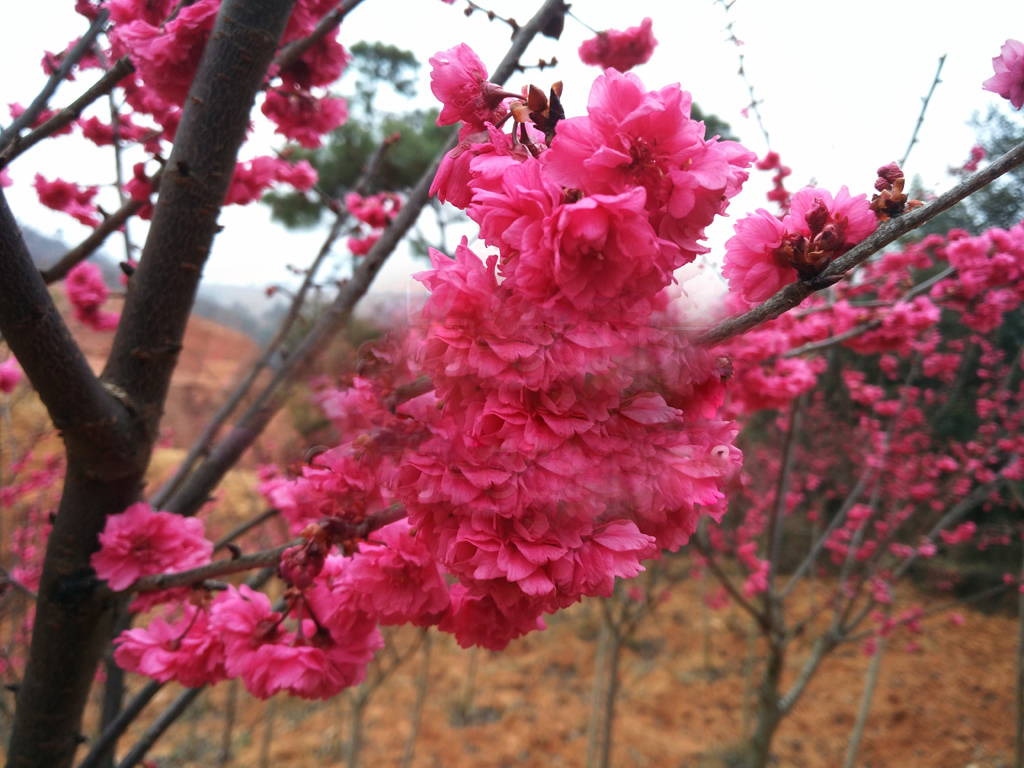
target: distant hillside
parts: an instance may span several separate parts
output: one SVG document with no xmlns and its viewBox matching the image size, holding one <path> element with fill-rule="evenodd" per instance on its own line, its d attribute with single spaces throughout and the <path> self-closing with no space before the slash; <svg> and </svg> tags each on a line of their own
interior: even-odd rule
<svg viewBox="0 0 1024 768">
<path fill-rule="evenodd" d="M 278 322 L 287 309 L 287 302 L 282 296 L 267 297 L 265 291 L 256 287 L 209 284 L 202 284 L 193 309 L 195 315 L 240 332 L 259 343 L 268 340 L 276 328 Z M 49 236 L 23 225 L 23 235 L 35 263 L 41 269 L 50 268 L 72 247 L 59 237 Z M 114 291 L 123 290 L 121 284 L 122 271 L 118 265 L 119 260 L 103 249 L 89 259 L 100 267 L 106 283 Z"/>
</svg>

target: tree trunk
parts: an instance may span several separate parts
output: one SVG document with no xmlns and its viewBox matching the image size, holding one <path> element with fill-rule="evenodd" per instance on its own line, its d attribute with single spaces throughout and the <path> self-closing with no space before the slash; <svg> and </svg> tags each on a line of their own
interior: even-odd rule
<svg viewBox="0 0 1024 768">
<path fill-rule="evenodd" d="M 768 765 L 772 740 L 780 722 L 782 714 L 779 704 L 779 689 L 785 658 L 784 646 L 773 638 L 769 638 L 769 651 L 765 669 L 759 689 L 755 728 L 750 745 L 751 753 L 751 768 L 764 768 Z"/>
</svg>

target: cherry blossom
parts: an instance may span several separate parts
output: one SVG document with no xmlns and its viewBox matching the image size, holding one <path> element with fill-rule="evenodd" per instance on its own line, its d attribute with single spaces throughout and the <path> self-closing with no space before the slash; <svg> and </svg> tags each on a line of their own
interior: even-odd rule
<svg viewBox="0 0 1024 768">
<path fill-rule="evenodd" d="M 583 63 L 613 69 L 624 72 L 649 61 L 658 42 L 653 35 L 651 18 L 645 18 L 638 27 L 630 27 L 623 31 L 613 30 L 599 32 L 596 37 L 586 40 L 580 45 L 578 53 Z"/>
<path fill-rule="evenodd" d="M 1012 106 L 1017 109 L 1024 107 L 1024 43 L 1018 40 L 1008 39 L 1000 49 L 1000 55 L 992 59 L 993 68 L 995 72 L 993 76 L 984 81 L 983 88 L 1009 100 Z"/>
</svg>

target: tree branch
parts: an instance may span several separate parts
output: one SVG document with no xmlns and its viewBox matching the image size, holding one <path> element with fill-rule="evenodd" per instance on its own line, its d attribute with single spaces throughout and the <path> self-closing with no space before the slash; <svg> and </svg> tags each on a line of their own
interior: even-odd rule
<svg viewBox="0 0 1024 768">
<path fill-rule="evenodd" d="M 919 227 L 929 220 L 985 186 L 994 180 L 1024 163 L 1024 143 L 1021 143 L 985 168 L 968 177 L 928 204 L 881 223 L 873 234 L 831 264 L 820 276 L 826 284 L 829 278 L 841 278 L 871 256 L 903 235 Z M 818 289 L 801 280 L 784 287 L 765 302 L 744 314 L 729 318 L 695 338 L 695 343 L 707 347 L 713 347 L 775 318 L 798 305 Z"/>
<path fill-rule="evenodd" d="M 914 145 L 918 142 L 917 136 L 920 128 L 923 123 L 930 100 L 937 86 L 941 82 L 940 76 L 947 54 L 944 54 L 938 58 L 938 66 L 928 94 L 922 98 L 922 108 L 916 123 L 908 146 L 904 154 L 899 163 L 901 169 L 905 164 Z"/>
<path fill-rule="evenodd" d="M 109 11 L 104 9 L 99 12 L 87 31 L 64 57 L 60 65 L 51 75 L 47 82 L 28 108 L 0 134 L 0 151 L 4 150 L 19 137 L 22 130 L 32 125 L 47 107 L 49 100 L 56 91 L 58 86 L 91 48 L 102 31 L 109 17 Z"/>
<path fill-rule="evenodd" d="M 24 137 L 16 136 L 7 147 L 0 151 L 0 169 L 39 142 L 57 132 L 77 119 L 85 108 L 101 97 L 109 94 L 119 82 L 136 70 L 127 55 L 120 59 L 92 86 L 81 96 L 37 128 Z"/>
<path fill-rule="evenodd" d="M 103 377 L 125 391 L 151 431 L 155 434 L 203 268 L 217 229 L 217 219 L 232 178 L 238 150 L 249 127 L 251 109 L 291 12 L 295 0 L 236 0 L 222 4 L 187 98 L 173 148 L 162 178 L 149 233 L 138 268 L 129 284 L 127 297 Z"/>
<path fill-rule="evenodd" d="M 332 204 L 332 208 L 337 208 L 334 222 L 314 261 L 307 270 L 305 277 L 275 335 L 266 345 L 263 352 L 237 387 L 206 425 L 171 479 L 167 481 L 153 497 L 152 502 L 155 508 L 160 508 L 180 486 L 187 477 L 200 457 L 208 454 L 209 447 L 220 428 L 247 395 L 258 376 L 270 363 L 281 347 L 301 313 L 307 296 L 313 285 L 320 268 L 330 254 L 348 219 L 347 213 L 338 202 L 321 192 L 323 200 Z M 369 158 L 353 190 L 362 195 L 377 172 L 388 148 L 394 143 L 393 137 L 388 137 L 383 140 Z"/>
<path fill-rule="evenodd" d="M 210 579 L 259 567 L 276 566 L 280 561 L 281 556 L 287 549 L 304 544 L 306 539 L 298 538 L 280 546 L 232 559 L 220 560 L 179 573 L 159 574 L 142 577 L 126 588 L 123 592 L 138 592 L 157 591 L 195 584 Z M 395 504 L 358 522 L 352 523 L 335 519 L 331 520 L 333 532 L 345 538 L 364 540 L 370 533 L 405 517 L 407 513 L 402 505 Z"/>
<path fill-rule="evenodd" d="M 97 228 L 78 245 L 69 251 L 57 262 L 47 269 L 41 271 L 42 278 L 48 285 L 63 279 L 75 266 L 89 257 L 104 243 L 108 236 L 125 224 L 129 218 L 134 215 L 146 205 L 146 201 L 129 200 L 115 212 L 103 220 Z"/>
</svg>

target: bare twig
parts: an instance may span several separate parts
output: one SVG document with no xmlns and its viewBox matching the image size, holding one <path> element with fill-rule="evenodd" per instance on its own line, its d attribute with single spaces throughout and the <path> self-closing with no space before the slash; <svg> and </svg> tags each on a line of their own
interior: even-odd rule
<svg viewBox="0 0 1024 768">
<path fill-rule="evenodd" d="M 985 168 L 968 177 L 928 204 L 881 223 L 873 234 L 831 264 L 812 285 L 804 280 L 789 284 L 763 303 L 743 315 L 729 318 L 695 338 L 695 343 L 705 347 L 714 347 L 761 324 L 776 318 L 785 312 L 797 306 L 809 295 L 836 282 L 868 258 L 903 235 L 919 227 L 932 218 L 1006 173 L 1024 163 L 1024 143 L 1021 143 Z"/>
<path fill-rule="evenodd" d="M 279 510 L 275 508 L 271 508 L 246 521 L 241 523 L 227 533 L 214 543 L 214 552 L 218 551 L 224 548 L 229 544 L 253 528 L 259 526 L 264 522 L 279 514 Z"/>
<path fill-rule="evenodd" d="M 704 556 L 709 568 L 723 586 L 737 603 L 752 616 L 763 629 L 769 629 L 769 624 L 767 616 L 747 601 L 720 567 L 707 546 L 698 538 L 694 535 L 689 542 Z"/>
<path fill-rule="evenodd" d="M 109 17 L 109 11 L 104 9 L 99 12 L 87 31 L 64 57 L 60 65 L 51 75 L 44 87 L 25 111 L 8 126 L 0 135 L 0 151 L 4 150 L 19 137 L 22 130 L 31 126 L 47 107 L 49 100 L 62 82 L 81 59 L 93 46 L 97 38 L 102 31 Z"/>
<path fill-rule="evenodd" d="M 132 747 L 128 753 L 119 764 L 117 768 L 132 768 L 140 762 L 146 753 L 173 722 L 186 710 L 205 688 L 205 686 L 194 688 L 186 688 L 167 709 L 163 711 L 150 727 L 146 729 L 143 735 Z"/>
<path fill-rule="evenodd" d="M 920 128 L 923 123 L 930 100 L 938 84 L 941 83 L 940 76 L 947 54 L 944 54 L 938 58 L 938 66 L 928 94 L 922 98 L 922 107 L 916 123 L 908 146 L 903 156 L 899 162 L 900 167 L 904 166 L 914 145 L 918 142 L 917 136 Z"/>
</svg>

